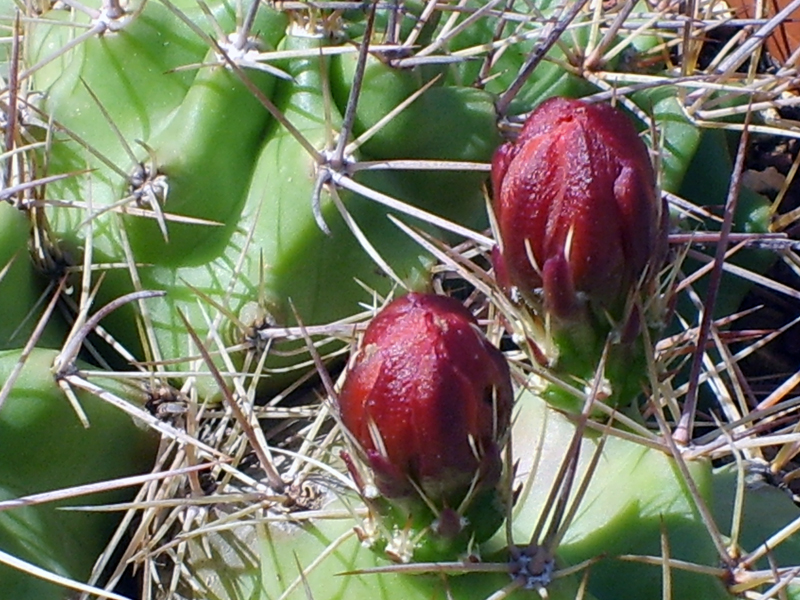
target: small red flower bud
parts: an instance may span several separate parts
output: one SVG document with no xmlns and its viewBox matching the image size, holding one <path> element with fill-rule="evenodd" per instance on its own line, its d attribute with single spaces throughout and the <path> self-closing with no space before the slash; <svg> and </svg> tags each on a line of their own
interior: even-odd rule
<svg viewBox="0 0 800 600">
<path fill-rule="evenodd" d="M 505 144 L 496 151 L 492 166 L 495 211 L 502 244 L 502 254 L 494 257 L 497 271 L 528 300 L 544 305 L 545 310 L 561 318 L 569 318 L 585 298 L 596 308 L 617 313 L 655 255 L 660 256 L 666 242 L 666 231 L 662 224 L 665 209 L 656 192 L 655 178 L 647 149 L 629 119 L 612 106 L 554 97 L 544 102 L 529 116 L 517 141 Z"/>
<path fill-rule="evenodd" d="M 343 423 L 361 447 L 375 476 L 376 484 L 384 496 L 394 498 L 413 495 L 417 486 L 432 500 L 458 501 L 456 495 L 463 495 L 477 476 L 479 490 L 496 485 L 502 471 L 500 445 L 509 425 L 513 396 L 508 366 L 501 352 L 486 340 L 470 312 L 454 299 L 442 296 L 411 293 L 387 305 L 372 321 L 367 329 L 360 349 L 348 373 L 339 397 L 340 414 Z"/>
</svg>

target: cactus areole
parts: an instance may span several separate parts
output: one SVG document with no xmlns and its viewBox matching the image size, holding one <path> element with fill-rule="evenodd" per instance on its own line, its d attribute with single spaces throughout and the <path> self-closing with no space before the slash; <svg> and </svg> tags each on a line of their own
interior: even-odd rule
<svg viewBox="0 0 800 600">
<path fill-rule="evenodd" d="M 495 253 L 495 265 L 501 284 L 515 290 L 524 299 L 558 318 L 570 320 L 579 308 L 587 303 L 593 308 L 617 316 L 647 268 L 660 253 L 666 240 L 662 220 L 665 211 L 656 191 L 655 178 L 648 151 L 629 119 L 612 106 L 562 98 L 553 98 L 544 102 L 529 116 L 516 142 L 503 144 L 495 153 L 492 165 L 494 204 L 502 249 Z"/>
<path fill-rule="evenodd" d="M 442 296 L 412 293 L 391 303 L 376 316 L 369 326 L 339 396 L 341 420 L 361 449 L 375 476 L 375 482 L 383 495 L 390 498 L 413 496 L 421 492 L 434 502 L 460 502 L 472 485 L 477 489 L 487 489 L 497 485 L 502 469 L 500 450 L 509 424 L 513 397 L 508 367 L 501 353 L 485 339 L 471 313 L 456 300 Z"/>
</svg>

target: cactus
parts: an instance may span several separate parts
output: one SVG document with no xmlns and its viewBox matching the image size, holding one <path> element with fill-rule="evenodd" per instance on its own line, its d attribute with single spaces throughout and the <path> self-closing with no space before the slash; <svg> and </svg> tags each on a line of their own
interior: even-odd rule
<svg viewBox="0 0 800 600">
<path fill-rule="evenodd" d="M 797 300 L 791 281 L 777 280 L 773 264 L 797 265 L 791 227 L 795 213 L 742 184 L 748 143 L 782 138 L 792 125 L 778 109 L 796 103 L 789 67 L 764 49 L 786 15 L 756 22 L 729 43 L 713 43 L 714 32 L 733 15 L 723 2 L 502 0 L 451 2 L 275 2 L 244 0 L 104 0 L 102 4 L 0 2 L 6 30 L 2 59 L 4 125 L 0 241 L 0 493 L 0 599 L 95 597 L 143 599 L 527 598 L 625 600 L 800 597 L 794 462 L 797 449 L 795 375 L 755 372 L 749 362 L 791 335 L 792 317 L 773 296 Z M 746 308 L 766 297 L 776 318 L 764 326 L 745 325 L 760 311 Z"/>
</svg>

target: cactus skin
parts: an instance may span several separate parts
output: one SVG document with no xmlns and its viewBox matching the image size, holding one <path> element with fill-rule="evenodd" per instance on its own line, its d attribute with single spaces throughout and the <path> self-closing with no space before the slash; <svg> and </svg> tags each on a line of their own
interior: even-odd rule
<svg viewBox="0 0 800 600">
<path fill-rule="evenodd" d="M 3 317 L 0 321 L 0 350 L 23 347 L 33 332 L 49 298 L 46 294 L 46 279 L 39 274 L 29 260 L 28 247 L 32 224 L 28 216 L 7 203 L 0 201 L 0 298 L 3 298 Z M 66 325 L 56 314 L 49 319 L 44 331 L 36 342 L 37 346 L 55 348 L 60 347 L 66 337 Z M 40 305 L 40 300 L 45 301 Z"/>
<path fill-rule="evenodd" d="M 319 166 L 293 136 L 275 124 L 267 127 L 268 113 L 235 76 L 220 66 L 199 72 L 182 98 L 171 98 L 174 114 L 147 137 L 127 110 L 116 111 L 117 104 L 97 94 L 113 120 L 121 119 L 120 130 L 128 142 L 142 138 L 152 151 L 159 174 L 166 176 L 170 192 L 160 211 L 214 221 L 208 225 L 167 222 L 168 242 L 154 218 L 106 213 L 91 220 L 94 262 L 122 265 L 129 261 L 122 240 L 129 242 L 137 273 L 112 268 L 105 276 L 97 298 L 103 304 L 137 288 L 170 290 L 167 297 L 153 302 L 149 314 L 151 337 L 143 340 L 134 307 L 124 307 L 103 323 L 117 340 L 135 356 L 153 355 L 185 357 L 197 354 L 178 314 L 186 314 L 201 339 L 208 340 L 210 329 L 203 313 L 224 305 L 228 312 L 218 329 L 222 343 L 255 349 L 261 343 L 253 337 L 259 328 L 295 324 L 294 309 L 305 324 L 318 325 L 352 316 L 369 297 L 363 284 L 384 294 L 400 282 L 412 290 L 426 287 L 432 258 L 388 220 L 384 208 L 340 189 L 339 194 L 352 215 L 399 278 L 394 280 L 379 270 L 354 237 L 323 188 L 321 202 L 324 220 L 330 224 L 332 236 L 321 232 L 309 205 Z M 323 117 L 328 107 L 322 93 L 322 64 L 317 56 L 291 61 L 290 81 L 274 86 L 274 77 L 255 70 L 245 72 L 318 150 L 325 151 L 331 125 Z M 92 100 L 82 86 L 70 88 L 84 93 L 74 107 L 61 91 L 70 81 L 42 75 L 41 84 L 51 90 L 64 125 L 92 144 L 115 163 L 130 163 L 113 134 L 99 132 L 83 116 Z M 78 201 L 90 196 L 96 210 L 125 196 L 128 183 L 103 164 L 94 173 L 69 179 L 62 185 L 49 188 L 55 196 Z M 49 224 L 59 242 L 80 260 L 88 212 L 71 207 L 50 207 Z M 262 389 L 279 390 L 299 374 L 280 374 L 309 358 L 303 354 L 292 358 L 272 357 L 266 366 L 271 375 L 262 377 Z M 67 142 L 54 153 L 52 170 L 79 170 L 87 152 Z M 270 35 L 263 45 L 273 47 L 284 30 L 273 22 L 287 23 L 287 15 L 264 8 L 267 17 L 256 18 L 257 31 Z M 401 178 L 390 171 L 358 175 L 358 181 L 397 197 Z M 487 131 L 495 129 L 491 102 L 483 101 L 476 117 Z M 291 35 L 295 50 L 304 51 L 328 42 L 327 38 L 301 40 L 302 35 Z M 451 210 L 451 216 L 474 212 L 474 203 Z M 96 59 L 89 64 L 102 73 L 109 63 Z M 213 394 L 214 382 L 201 384 L 202 394 Z M 487 139 L 481 151 L 488 157 L 493 143 Z M 145 26 L 137 20 L 127 26 L 134 32 Z M 304 344 L 286 344 L 282 350 L 295 351 Z M 145 167 L 150 165 L 144 150 L 137 150 Z M 197 292 L 210 302 L 199 308 Z M 241 351 L 235 359 L 239 366 L 247 359 Z M 171 33 L 180 39 L 187 34 L 180 28 Z M 473 179 L 473 192 L 480 193 L 479 183 Z M 148 10 L 139 15 L 149 25 Z M 52 46 L 42 43 L 41 55 Z M 140 103 L 156 102 L 145 95 Z M 340 118 L 331 110 L 333 125 Z M 332 297 L 328 291 L 335 288 L 340 292 Z M 166 71 L 179 65 L 162 65 Z"/>
<path fill-rule="evenodd" d="M 447 600 L 454 597 L 463 600 L 482 600 L 511 583 L 508 573 L 470 573 L 448 576 L 435 573 L 409 574 L 386 572 L 369 573 L 370 569 L 387 568 L 387 560 L 364 546 L 352 532 L 354 523 L 346 518 L 319 518 L 312 521 L 285 523 L 264 530 L 250 524 L 239 524 L 234 530 L 209 534 L 206 540 L 219 560 L 211 561 L 196 540 L 189 541 L 190 563 L 197 581 L 202 583 L 195 594 L 178 595 L 181 600 L 198 597 L 214 600 L 243 600 L 247 598 L 284 598 L 288 600 L 307 600 L 305 584 L 313 591 L 315 600 L 345 600 L 349 598 L 370 599 L 379 598 L 411 600 Z M 579 597 L 580 577 L 571 576 L 558 579 L 548 588 L 548 597 L 554 600 L 597 599 L 590 591 Z M 527 600 L 538 597 L 534 591 L 520 589 L 508 596 L 512 600 Z M 311 566 L 321 556 L 327 557 L 300 577 L 298 566 Z M 330 502 L 324 508 L 331 511 L 343 510 L 344 506 L 337 502 Z M 353 572 L 361 569 L 367 572 L 357 574 Z M 236 588 L 229 584 L 236 580 Z"/>
<path fill-rule="evenodd" d="M 718 554 L 697 512 L 695 501 L 673 459 L 662 452 L 612 435 L 604 440 L 600 459 L 576 514 L 556 551 L 558 565 L 571 565 L 599 556 L 603 559 L 591 566 L 588 589 L 600 600 L 635 600 L 660 598 L 662 584 L 659 567 L 615 559 L 617 555 L 660 555 L 659 538 L 665 532 L 671 544 L 671 557 L 710 566 L 718 564 Z M 575 432 L 575 424 L 532 392 L 524 392 L 516 401 L 512 437 L 513 458 L 518 461 L 518 483 L 524 491 L 513 510 L 512 536 L 515 542 L 525 544 L 538 521 L 543 518 L 547 497 L 557 478 L 565 450 Z M 722 580 L 672 569 L 673 597 L 689 600 L 730 599 Z M 709 503 L 714 494 L 710 460 L 700 459 L 688 463 L 688 469 L 704 502 Z M 581 442 L 577 481 L 581 480 L 601 441 L 601 436 L 585 434 Z M 505 547 L 507 542 L 502 530 L 484 545 L 484 555 L 491 555 Z"/>
<path fill-rule="evenodd" d="M 488 162 L 501 139 L 496 126 L 495 96 L 487 91 L 468 87 L 434 86 L 417 97 L 388 123 L 373 133 L 358 149 L 364 160 L 391 160 L 395 159 Z M 417 170 L 410 168 L 400 171 L 392 190 L 396 197 L 412 205 L 422 207 L 438 215 L 480 230 L 487 227 L 482 186 L 486 179 L 485 173 L 455 168 L 451 170 Z M 360 136 L 425 85 L 436 82 L 431 78 L 441 74 L 441 69 L 424 68 L 404 69 L 392 66 L 383 60 L 369 56 L 364 75 L 364 81 L 355 115 L 353 136 Z M 345 111 L 355 73 L 356 54 L 346 55 L 331 60 L 331 84 L 333 96 L 340 111 Z"/>
<path fill-rule="evenodd" d="M 78 392 L 77 397 L 90 422 L 88 429 L 83 426 L 50 372 L 57 351 L 35 348 L 27 359 L 20 375 L 0 411 L 0 498 L 8 499 L 147 472 L 151 468 L 159 440 L 155 432 L 135 424 L 130 416 L 88 393 Z M 111 504 L 128 500 L 132 495 L 131 489 L 123 489 L 0 512 L 0 549 L 64 576 L 80 581 L 86 581 L 96 558 L 103 550 L 121 517 L 115 512 L 63 512 L 59 507 Z M 4 600 L 56 600 L 64 597 L 65 590 L 0 564 L 0 578 L 3 582 L 0 597 Z M 0 351 L 0 381 L 5 382 L 20 359 L 20 350 Z M 113 384 L 108 389 L 123 398 L 130 396 L 130 389 Z M 79 363 L 77 368 L 86 368 L 86 364 Z"/>
<path fill-rule="evenodd" d="M 508 573 L 470 573 L 469 563 L 462 567 L 466 574 L 445 575 L 392 572 L 390 558 L 366 548 L 354 531 L 364 531 L 365 522 L 352 516 L 365 505 L 356 493 L 343 491 L 331 481 L 322 484 L 318 507 L 311 517 L 285 515 L 267 525 L 243 522 L 233 529 L 189 542 L 195 579 L 203 582 L 202 597 L 223 600 L 281 597 L 297 600 L 305 599 L 304 582 L 314 591 L 314 600 L 339 600 L 343 598 L 374 598 L 377 593 L 389 598 L 483 600 L 512 581 Z M 658 450 L 616 438 L 609 438 L 577 515 L 556 553 L 558 568 L 600 556 L 604 559 L 591 565 L 585 598 L 601 600 L 655 600 L 661 596 L 660 567 L 618 560 L 617 554 L 659 554 L 658 543 L 663 530 L 672 542 L 672 556 L 711 567 L 718 563 L 718 556 L 697 513 L 694 502 L 673 461 Z M 542 518 L 551 487 L 557 484 L 557 472 L 576 425 L 528 391 L 517 400 L 514 417 L 514 458 L 519 460 L 516 484 L 524 486 L 513 512 L 513 542 L 525 546 L 538 520 Z M 689 600 L 733 600 L 719 578 L 672 569 L 674 597 Z M 690 462 L 689 470 L 705 502 L 710 502 L 717 486 L 708 460 Z M 506 566 L 509 556 L 504 529 L 477 548 L 485 562 Z M 547 588 L 551 598 L 575 600 L 582 573 L 555 581 Z M 583 476 L 600 439 L 589 435 L 583 442 L 577 477 Z M 520 589 L 509 597 L 520 600 L 538 597 L 534 591 Z M 540 437 L 544 438 L 536 472 L 531 470 L 536 458 L 530 449 L 538 446 Z M 208 560 L 204 544 L 209 544 L 218 560 Z M 299 568 L 308 567 L 301 580 Z M 377 566 L 388 570 L 370 573 Z"/>
</svg>

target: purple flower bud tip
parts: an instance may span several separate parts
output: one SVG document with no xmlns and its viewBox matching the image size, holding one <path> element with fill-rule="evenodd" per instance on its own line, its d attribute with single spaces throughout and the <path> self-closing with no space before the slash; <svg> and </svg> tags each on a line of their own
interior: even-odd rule
<svg viewBox="0 0 800 600">
<path fill-rule="evenodd" d="M 449 500 L 465 492 L 477 476 L 479 489 L 496 485 L 502 470 L 500 447 L 510 422 L 513 395 L 508 366 L 501 352 L 485 339 L 471 313 L 456 300 L 442 296 L 411 293 L 391 303 L 373 319 L 366 331 L 362 345 L 351 366 L 339 397 L 340 418 L 358 444 L 372 469 L 379 489 L 387 497 L 412 496 L 417 485 L 431 500 Z"/>
<path fill-rule="evenodd" d="M 544 102 L 529 116 L 517 141 L 505 144 L 496 151 L 492 166 L 495 211 L 503 250 L 494 256 L 495 268 L 507 280 L 499 283 L 516 288 L 524 299 L 539 304 L 558 317 L 568 318 L 585 299 L 597 308 L 618 312 L 649 266 L 652 273 L 666 246 L 666 230 L 662 223 L 667 210 L 656 192 L 655 177 L 647 149 L 629 119 L 612 106 L 554 97 Z"/>
</svg>

